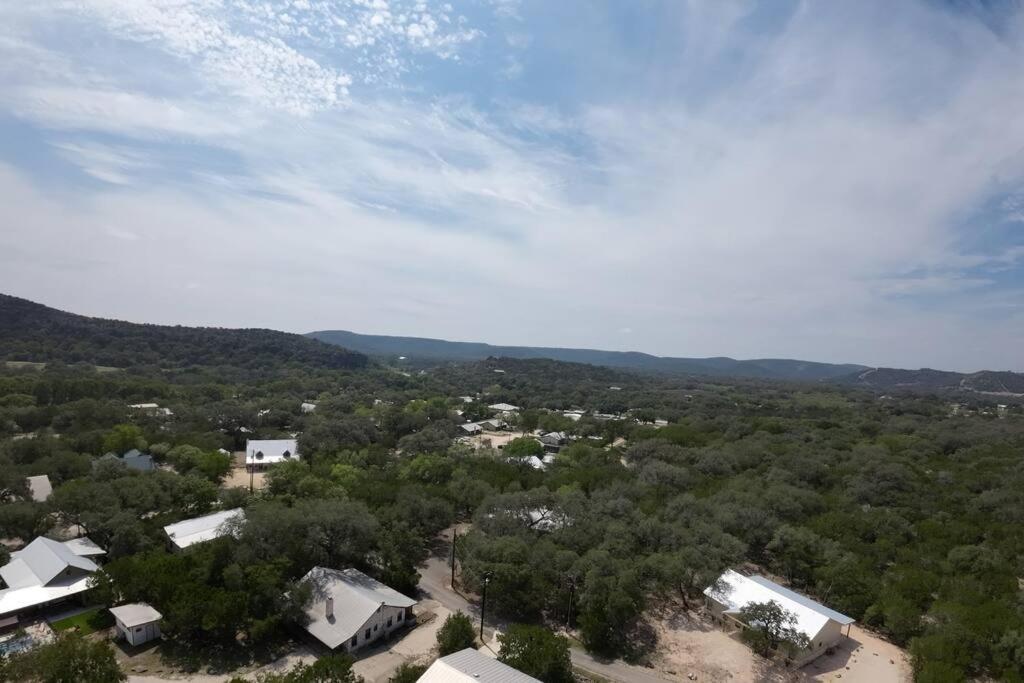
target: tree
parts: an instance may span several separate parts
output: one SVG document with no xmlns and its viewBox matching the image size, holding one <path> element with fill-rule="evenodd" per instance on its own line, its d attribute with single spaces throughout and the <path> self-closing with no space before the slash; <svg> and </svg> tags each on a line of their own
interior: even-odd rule
<svg viewBox="0 0 1024 683">
<path fill-rule="evenodd" d="M 568 639 L 540 626 L 515 624 L 511 626 L 505 634 L 499 635 L 500 651 L 498 659 L 504 663 L 545 683 L 570 683 L 574 680 L 572 670 Z"/>
<path fill-rule="evenodd" d="M 103 443 L 104 451 L 113 452 L 119 455 L 133 449 L 137 449 L 142 450 L 146 448 L 147 444 L 142 431 L 139 427 L 131 424 L 120 424 L 113 427 L 104 438 Z"/>
<path fill-rule="evenodd" d="M 749 603 L 740 610 L 740 619 L 750 627 L 742 633 L 744 638 L 758 654 L 768 657 L 781 646 L 785 646 L 791 655 L 809 645 L 808 637 L 796 628 L 797 618 L 793 613 L 786 610 L 778 603 L 772 600 L 762 603 Z"/>
<path fill-rule="evenodd" d="M 419 665 L 403 663 L 389 679 L 389 683 L 416 683 L 428 667 L 425 665 Z"/>
<path fill-rule="evenodd" d="M 510 441 L 504 448 L 504 454 L 512 456 L 519 456 L 542 455 L 544 452 L 544 446 L 538 441 L 531 437 L 519 437 Z"/>
<path fill-rule="evenodd" d="M 448 616 L 444 623 L 438 631 L 437 640 L 440 656 L 444 656 L 468 648 L 475 646 L 475 630 L 469 616 L 461 612 L 457 612 Z"/>
<path fill-rule="evenodd" d="M 113 683 L 125 681 L 126 677 L 117 664 L 114 654 L 106 641 L 93 641 L 74 634 L 60 636 L 55 642 L 41 646 L 25 654 L 15 656 L 0 673 L 10 681 L 36 681 L 40 683 Z"/>
</svg>

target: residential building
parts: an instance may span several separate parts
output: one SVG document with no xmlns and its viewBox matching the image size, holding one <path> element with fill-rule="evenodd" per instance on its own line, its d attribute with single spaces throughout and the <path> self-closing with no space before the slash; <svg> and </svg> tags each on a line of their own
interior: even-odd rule
<svg viewBox="0 0 1024 683">
<path fill-rule="evenodd" d="M 99 567 L 92 559 L 75 552 L 81 548 L 89 548 L 90 555 L 105 554 L 93 543 L 64 543 L 44 537 L 38 537 L 21 550 L 12 552 L 10 562 L 0 568 L 0 577 L 6 587 L 0 590 L 0 627 L 18 624 L 19 617 L 31 611 L 75 597 L 88 590 L 91 576 Z"/>
<path fill-rule="evenodd" d="M 476 423 L 469 423 L 460 425 L 461 430 L 468 435 L 474 435 L 478 434 L 482 432 L 482 428 L 480 424 Z"/>
<path fill-rule="evenodd" d="M 244 520 L 244 510 L 240 508 L 234 508 L 191 519 L 185 520 L 165 526 L 164 530 L 167 535 L 173 550 L 180 550 L 230 534 L 235 523 Z"/>
<path fill-rule="evenodd" d="M 339 570 L 315 566 L 301 579 L 312 587 L 313 599 L 306 611 L 309 620 L 304 629 L 329 649 L 353 652 L 390 635 L 406 625 L 414 625 L 413 607 L 417 602 L 355 569 Z"/>
<path fill-rule="evenodd" d="M 248 440 L 246 444 L 246 463 L 247 469 L 264 469 L 271 465 L 295 459 L 300 459 L 297 442 L 295 439 L 279 439 L 277 440 Z"/>
<path fill-rule="evenodd" d="M 138 449 L 132 449 L 120 457 L 111 451 L 94 461 L 93 466 L 95 467 L 102 462 L 114 462 L 136 471 L 145 472 L 149 472 L 155 470 L 155 465 L 151 455 L 141 453 Z"/>
<path fill-rule="evenodd" d="M 305 414 L 307 413 L 311 413 L 315 411 L 317 407 L 315 403 L 307 402 L 303 402 L 300 406 L 301 412 Z"/>
<path fill-rule="evenodd" d="M 159 622 L 162 618 L 161 614 L 147 603 L 134 603 L 114 607 L 109 610 L 114 617 L 117 637 L 125 639 L 131 646 L 138 646 L 161 636 Z"/>
<path fill-rule="evenodd" d="M 435 660 L 416 683 L 540 683 L 542 682 L 472 648 L 465 649 Z"/>
<path fill-rule="evenodd" d="M 502 402 L 490 405 L 488 407 L 493 410 L 503 413 L 510 413 L 518 411 L 520 408 L 514 405 Z"/>
<path fill-rule="evenodd" d="M 796 664 L 801 666 L 821 655 L 848 634 L 853 619 L 760 576 L 745 576 L 728 569 L 714 585 L 704 590 L 709 610 L 722 623 L 744 629 L 750 627 L 739 620 L 740 611 L 749 604 L 773 601 L 796 618 L 795 628 L 808 638 L 809 646 L 795 658 Z M 844 625 L 848 630 L 843 633 Z"/>
</svg>

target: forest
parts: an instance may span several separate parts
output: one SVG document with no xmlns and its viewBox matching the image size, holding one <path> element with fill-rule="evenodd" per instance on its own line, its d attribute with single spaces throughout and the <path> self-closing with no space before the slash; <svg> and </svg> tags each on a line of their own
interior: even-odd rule
<svg viewBox="0 0 1024 683">
<path fill-rule="evenodd" d="M 259 345 L 259 372 L 244 372 L 248 359 L 225 365 L 220 354 L 245 354 L 247 347 L 195 355 L 177 350 L 155 365 L 146 353 L 116 351 L 128 365 L 104 369 L 108 354 L 85 343 L 78 363 L 61 362 L 52 349 L 0 369 L 0 537 L 25 541 L 63 526 L 80 525 L 110 554 L 95 588 L 102 598 L 149 601 L 165 615 L 165 637 L 195 658 L 274 651 L 285 643 L 306 597 L 296 582 L 313 565 L 357 567 L 398 590 L 414 592 L 432 539 L 456 521 L 473 524 L 457 545 L 462 581 L 473 591 L 489 576 L 488 603 L 496 616 L 520 624 L 572 625 L 586 650 L 642 662 L 650 645 L 642 636 L 646 610 L 669 599 L 685 607 L 701 603 L 703 590 L 727 567 L 755 567 L 822 601 L 909 650 L 917 681 L 957 681 L 977 677 L 1024 681 L 1024 605 L 1020 584 L 1024 549 L 1024 415 L 1018 402 L 1001 408 L 981 394 L 963 395 L 952 410 L 949 395 L 879 393 L 853 387 L 700 377 L 662 377 L 546 360 L 489 359 L 410 371 L 374 361 L 345 365 L 316 352 L 306 357 Z M 517 432 L 565 430 L 572 440 L 544 471 L 520 459 L 537 445 L 527 435 L 501 451 L 471 448 L 459 439 L 459 425 L 499 401 L 522 407 L 509 421 Z M 228 462 L 218 449 L 238 451 L 248 438 L 274 438 L 297 432 L 303 459 L 272 467 L 264 490 L 223 487 Z M 168 552 L 161 530 L 168 523 L 229 506 L 247 509 L 236 533 L 183 555 Z M 162 466 L 143 474 L 97 460 L 104 452 L 142 448 Z M 47 473 L 55 489 L 48 502 L 32 502 L 24 477 Z M 173 415 L 140 414 L 128 405 L 156 401 Z M 571 408 L 590 413 L 575 421 L 561 414 Z M 530 513 L 542 509 L 549 523 L 539 525 Z M 205 338 L 182 333 L 181 339 L 200 346 Z M 315 413 L 300 410 L 303 401 L 316 402 Z M 45 342 L 60 349 L 75 341 Z"/>
</svg>

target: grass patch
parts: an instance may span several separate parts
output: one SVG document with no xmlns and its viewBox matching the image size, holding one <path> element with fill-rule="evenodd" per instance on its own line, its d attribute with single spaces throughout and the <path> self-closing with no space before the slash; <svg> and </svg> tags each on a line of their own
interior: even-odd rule
<svg viewBox="0 0 1024 683">
<path fill-rule="evenodd" d="M 76 615 L 49 624 L 55 631 L 59 632 L 77 629 L 77 633 L 84 635 L 111 627 L 114 623 L 113 617 L 106 608 L 98 607 Z"/>
</svg>

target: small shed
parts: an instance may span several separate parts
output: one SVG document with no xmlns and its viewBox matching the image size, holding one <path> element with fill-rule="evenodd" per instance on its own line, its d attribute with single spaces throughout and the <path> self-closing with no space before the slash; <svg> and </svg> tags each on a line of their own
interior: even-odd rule
<svg viewBox="0 0 1024 683">
<path fill-rule="evenodd" d="M 115 619 L 117 637 L 124 638 L 131 646 L 137 646 L 160 637 L 161 635 L 159 624 L 162 615 L 147 603 L 133 603 L 110 608 L 111 613 Z"/>
</svg>

